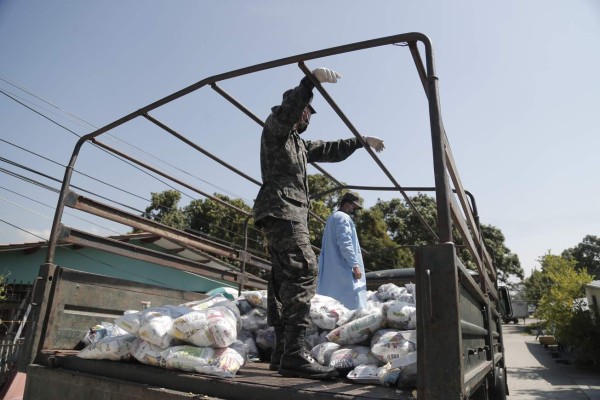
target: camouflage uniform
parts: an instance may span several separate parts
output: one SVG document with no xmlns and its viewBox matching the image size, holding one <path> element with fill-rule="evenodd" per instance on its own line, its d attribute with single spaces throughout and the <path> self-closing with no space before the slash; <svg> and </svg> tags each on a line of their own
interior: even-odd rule
<svg viewBox="0 0 600 400">
<path fill-rule="evenodd" d="M 265 122 L 261 140 L 261 169 L 263 183 L 255 201 L 253 212 L 256 225 L 261 226 L 267 239 L 272 260 L 272 268 L 268 294 L 268 323 L 273 326 L 289 325 L 301 327 L 307 327 L 309 323 L 309 306 L 316 289 L 317 265 L 316 258 L 309 242 L 308 219 L 309 196 L 308 191 L 307 162 L 338 162 L 344 160 L 363 145 L 355 138 L 328 142 L 320 141 L 303 141 L 293 126 L 301 119 L 303 111 L 312 98 L 312 90 L 314 86 L 308 78 L 303 78 L 298 86 L 285 94 L 282 104 L 272 108 L 272 112 Z"/>
</svg>

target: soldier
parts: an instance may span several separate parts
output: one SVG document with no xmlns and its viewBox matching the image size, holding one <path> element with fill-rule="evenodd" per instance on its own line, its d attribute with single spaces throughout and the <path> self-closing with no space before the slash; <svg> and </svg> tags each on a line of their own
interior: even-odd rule
<svg viewBox="0 0 600 400">
<path fill-rule="evenodd" d="M 268 242 L 272 265 L 268 289 L 268 323 L 275 328 L 276 345 L 271 358 L 270 370 L 277 370 L 282 376 L 318 379 L 330 379 L 338 375 L 334 368 L 322 366 L 315 362 L 305 344 L 304 340 L 309 321 L 310 301 L 315 294 L 317 271 L 316 257 L 309 242 L 308 219 L 309 199 L 307 173 L 307 162 L 338 162 L 344 160 L 363 144 L 356 138 L 328 142 L 320 141 L 305 141 L 299 137 L 307 128 L 314 110 L 311 105 L 314 85 L 308 77 L 304 77 L 298 86 L 285 92 L 281 105 L 273 107 L 262 131 L 260 160 L 263 183 L 256 198 L 253 211 L 256 225 L 262 228 Z M 319 82 L 335 83 L 342 76 L 328 68 L 317 68 L 312 73 Z M 364 137 L 364 142 L 378 152 L 384 148 L 383 141 L 374 137 Z"/>
</svg>

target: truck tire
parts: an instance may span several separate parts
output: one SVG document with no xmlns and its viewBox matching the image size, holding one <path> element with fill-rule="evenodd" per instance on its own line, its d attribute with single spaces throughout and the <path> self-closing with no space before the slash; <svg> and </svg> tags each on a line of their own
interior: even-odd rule
<svg viewBox="0 0 600 400">
<path fill-rule="evenodd" d="M 495 382 L 490 382 L 488 396 L 488 400 L 507 400 L 507 383 L 505 375 L 506 371 L 504 367 L 501 368 L 497 367 L 496 370 L 496 377 Z"/>
</svg>

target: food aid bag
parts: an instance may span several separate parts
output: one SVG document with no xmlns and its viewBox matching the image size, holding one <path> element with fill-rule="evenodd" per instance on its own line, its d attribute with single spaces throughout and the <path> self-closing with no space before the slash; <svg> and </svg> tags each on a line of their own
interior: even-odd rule
<svg viewBox="0 0 600 400">
<path fill-rule="evenodd" d="M 264 329 L 267 325 L 267 311 L 261 307 L 257 307 L 259 308 L 254 308 L 244 315 L 241 316 L 241 320 L 242 328 L 248 331 L 253 332 L 259 329 Z"/>
<path fill-rule="evenodd" d="M 327 330 L 331 330 L 335 328 L 340 317 L 341 317 L 349 311 L 344 305 L 335 299 L 330 297 L 316 294 L 311 300 L 310 305 L 310 317 L 314 325 L 321 329 Z"/>
<path fill-rule="evenodd" d="M 150 343 L 140 338 L 136 338 L 131 345 L 131 356 L 143 364 L 154 366 L 163 366 L 162 359 L 162 352 L 165 350 L 156 345 Z"/>
<path fill-rule="evenodd" d="M 373 334 L 371 341 L 371 351 L 374 357 L 378 359 L 380 362 L 387 363 L 416 351 L 416 331 L 402 331 L 387 329 L 381 329 Z"/>
<path fill-rule="evenodd" d="M 215 349 L 210 347 L 199 347 L 187 345 L 183 345 L 181 346 L 175 346 L 165 350 L 161 354 L 161 365 L 168 369 L 176 369 L 189 372 L 196 372 L 197 367 L 208 365 L 214 356 L 215 352 Z"/>
<path fill-rule="evenodd" d="M 214 356 L 209 361 L 207 365 L 200 365 L 195 367 L 196 372 L 226 378 L 234 377 L 239 369 L 246 363 L 247 356 L 244 344 L 239 341 L 236 341 L 226 348 L 215 349 Z"/>
<path fill-rule="evenodd" d="M 227 347 L 237 339 L 238 330 L 241 329 L 241 325 L 238 308 L 231 302 L 221 302 L 205 310 L 190 312 L 179 317 L 172 322 L 170 333 L 175 337 L 193 345 L 201 347 L 209 347 L 222 348 Z"/>
<path fill-rule="evenodd" d="M 85 345 L 83 346 L 88 346 L 93 343 L 101 339 L 106 337 L 119 336 L 125 335 L 129 332 L 112 323 L 106 322 L 101 322 L 88 330 L 80 341 Z"/>
<path fill-rule="evenodd" d="M 370 338 L 373 333 L 383 327 L 384 321 L 381 310 L 374 310 L 374 312 L 363 317 L 354 320 L 333 330 L 327 335 L 327 339 L 330 341 L 341 345 L 354 344 L 362 342 Z"/>
<path fill-rule="evenodd" d="M 325 342 L 317 345 L 312 348 L 311 353 L 312 357 L 321 365 L 329 365 L 331 359 L 331 355 L 340 348 L 340 345 L 330 342 Z"/>
<path fill-rule="evenodd" d="M 386 386 L 396 386 L 406 388 L 415 387 L 417 382 L 417 352 L 412 352 L 397 359 L 387 364 L 379 370 L 378 375 L 381 385 Z"/>
<path fill-rule="evenodd" d="M 382 311 L 384 316 L 386 327 L 402 330 L 409 330 L 416 329 L 417 322 L 416 319 L 416 308 L 414 304 L 409 303 L 399 300 L 395 300 L 383 304 Z"/>
<path fill-rule="evenodd" d="M 380 362 L 371 353 L 369 346 L 344 346 L 332 353 L 330 358 L 329 365 L 339 370 L 350 370 L 355 368 L 360 365 L 373 364 L 377 364 Z"/>
<path fill-rule="evenodd" d="M 399 287 L 391 282 L 386 284 L 382 285 L 378 288 L 377 293 L 378 298 L 383 301 L 394 300 L 401 300 L 405 302 L 414 304 L 415 302 L 413 297 L 406 287 Z"/>
<path fill-rule="evenodd" d="M 77 353 L 78 357 L 86 359 L 101 359 L 118 361 L 121 360 L 128 360 L 130 357 L 130 347 L 135 338 L 134 334 L 124 334 L 126 335 L 104 337 L 86 347 Z"/>
</svg>

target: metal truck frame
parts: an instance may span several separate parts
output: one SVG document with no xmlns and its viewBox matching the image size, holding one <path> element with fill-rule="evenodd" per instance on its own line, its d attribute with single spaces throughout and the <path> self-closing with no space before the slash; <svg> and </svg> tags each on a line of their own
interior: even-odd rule
<svg viewBox="0 0 600 400">
<path fill-rule="evenodd" d="M 507 388 L 501 322 L 504 296 L 498 287 L 496 270 L 485 247 L 474 202 L 465 191 L 453 158 L 440 113 L 438 78 L 436 74 L 432 44 L 428 37 L 420 33 L 407 33 L 315 51 L 259 64 L 208 77 L 125 116 L 79 139 L 75 147 L 65 173 L 52 227 L 47 256 L 35 286 L 31 330 L 22 366 L 28 365 L 32 379 L 39 370 L 59 365 L 68 370 L 81 368 L 67 358 L 59 362 L 56 355 L 64 344 L 49 330 L 55 317 L 60 282 L 84 282 L 92 288 L 95 278 L 60 269 L 54 262 L 56 247 L 60 242 L 95 248 L 231 281 L 243 286 L 265 288 L 266 282 L 245 272 L 246 264 L 269 270 L 269 262 L 249 253 L 246 245 L 242 251 L 235 251 L 192 234 L 174 229 L 82 196 L 72 191 L 70 181 L 82 145 L 90 142 L 149 171 L 246 215 L 246 236 L 250 214 L 243 211 L 100 141 L 101 135 L 135 119 L 144 118 L 224 167 L 258 185 L 262 184 L 221 160 L 151 115 L 151 111 L 200 89 L 211 88 L 259 125 L 264 125 L 259 118 L 217 84 L 221 81 L 296 63 L 306 76 L 315 80 L 304 63 L 310 60 L 383 46 L 403 44 L 409 49 L 428 102 L 429 110 L 437 212 L 437 226 L 430 227 L 407 196 L 408 191 L 427 188 L 403 188 L 368 145 L 365 149 L 391 182 L 392 188 L 378 188 L 342 185 L 318 165 L 312 164 L 341 187 L 371 190 L 396 190 L 419 217 L 434 239 L 434 244 L 416 250 L 415 276 L 417 297 L 418 371 L 418 399 L 506 399 Z M 64 226 L 61 222 L 65 206 L 74 208 L 160 236 L 199 254 L 228 257 L 241 263 L 241 269 L 213 268 L 178 257 L 99 237 Z M 478 279 L 474 278 L 458 258 L 452 232 L 453 226 L 457 229 L 476 267 Z M 362 136 L 320 83 L 315 81 L 315 87 L 351 132 L 364 144 Z M 210 394 L 227 400 L 237 396 L 223 391 Z M 390 398 L 410 398 L 407 394 L 391 391 Z M 301 384 L 295 395 L 306 394 Z M 425 59 L 423 64 L 420 47 L 424 49 Z M 348 394 L 345 398 L 363 398 Z M 327 398 L 326 393 L 320 393 L 319 398 Z M 183 293 L 171 298 L 184 298 Z"/>
</svg>

